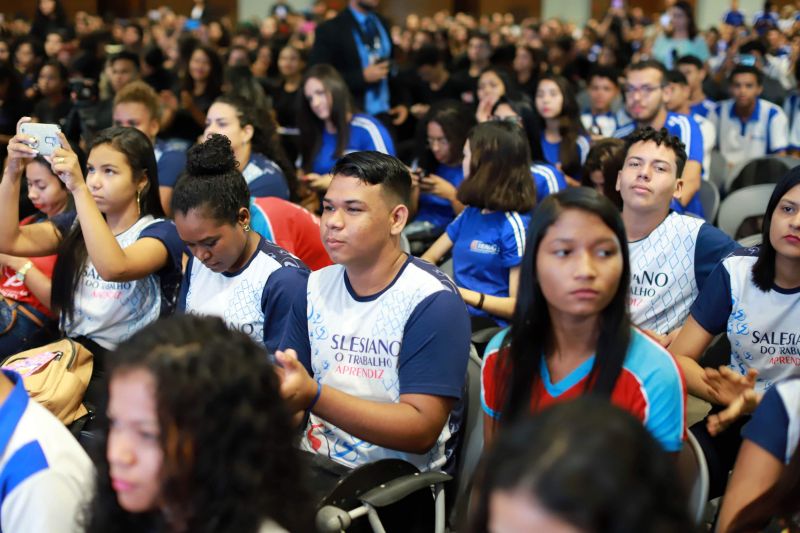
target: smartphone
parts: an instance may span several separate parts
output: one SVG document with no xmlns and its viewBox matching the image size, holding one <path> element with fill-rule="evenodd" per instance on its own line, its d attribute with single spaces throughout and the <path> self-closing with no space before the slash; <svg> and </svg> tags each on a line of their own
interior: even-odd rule
<svg viewBox="0 0 800 533">
<path fill-rule="evenodd" d="M 737 60 L 737 64 L 745 66 L 755 66 L 756 62 L 756 57 L 750 54 L 739 54 Z"/>
<path fill-rule="evenodd" d="M 37 138 L 35 143 L 32 147 L 38 150 L 40 154 L 45 156 L 52 155 L 55 149 L 61 147 L 60 141 L 58 135 L 61 130 L 59 126 L 55 124 L 29 123 L 23 123 L 20 129 L 21 133 Z"/>
</svg>

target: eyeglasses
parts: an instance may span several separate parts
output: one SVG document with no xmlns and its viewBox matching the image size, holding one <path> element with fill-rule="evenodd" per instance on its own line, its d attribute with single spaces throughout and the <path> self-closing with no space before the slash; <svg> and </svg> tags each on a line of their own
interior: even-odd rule
<svg viewBox="0 0 800 533">
<path fill-rule="evenodd" d="M 641 95 L 646 98 L 650 96 L 654 91 L 662 89 L 663 86 L 659 85 L 655 86 L 647 85 L 638 86 L 626 85 L 624 88 L 625 95 L 631 97 L 636 95 L 637 93 Z"/>
<path fill-rule="evenodd" d="M 440 138 L 436 138 L 428 137 L 427 140 L 427 145 L 430 147 L 434 147 L 432 146 L 439 145 L 445 147 L 445 146 L 449 146 L 449 142 L 446 138 L 442 137 Z"/>
</svg>

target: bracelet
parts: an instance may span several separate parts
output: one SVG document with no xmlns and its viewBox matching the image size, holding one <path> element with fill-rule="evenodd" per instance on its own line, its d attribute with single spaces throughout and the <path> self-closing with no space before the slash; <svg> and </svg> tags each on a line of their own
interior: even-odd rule
<svg viewBox="0 0 800 533">
<path fill-rule="evenodd" d="M 322 390 L 322 386 L 321 382 L 317 381 L 318 386 L 316 394 L 313 399 L 309 405 L 306 409 L 306 413 L 310 413 L 315 406 L 319 399 L 321 395 Z"/>
<path fill-rule="evenodd" d="M 18 282 L 24 282 L 27 273 L 33 266 L 32 262 L 29 259 L 16 273 L 14 277 Z"/>
<path fill-rule="evenodd" d="M 482 310 L 485 297 L 485 294 L 483 293 L 479 293 L 479 298 L 476 308 Z"/>
</svg>

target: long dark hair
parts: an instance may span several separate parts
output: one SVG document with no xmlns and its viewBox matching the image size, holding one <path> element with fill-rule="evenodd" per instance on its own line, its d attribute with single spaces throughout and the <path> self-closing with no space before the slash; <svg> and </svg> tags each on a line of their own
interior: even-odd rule
<svg viewBox="0 0 800 533">
<path fill-rule="evenodd" d="M 293 430 L 288 411 L 279 393 L 279 380 L 263 349 L 244 334 L 228 329 L 220 318 L 178 315 L 149 324 L 117 348 L 110 373 L 111 378 L 139 370 L 147 371 L 154 379 L 160 443 L 164 456 L 161 478 L 162 508 L 168 508 L 174 522 L 183 523 L 187 532 L 257 532 L 265 519 L 272 519 L 289 531 L 311 531 L 310 510 L 305 508 L 309 499 L 303 488 L 304 475 L 298 452 L 293 445 Z M 171 525 L 159 510 L 143 513 L 131 513 L 121 508 L 111 485 L 108 460 L 105 453 L 98 453 L 97 492 L 85 518 L 87 532 L 169 531 Z"/>
<path fill-rule="evenodd" d="M 566 175 L 577 176 L 581 171 L 581 161 L 577 143 L 579 136 L 585 136 L 586 134 L 580 119 L 580 110 L 571 85 L 564 77 L 553 74 L 546 74 L 540 77 L 537 87 L 545 80 L 553 81 L 558 87 L 562 95 L 562 109 L 558 118 L 559 124 L 559 132 L 561 139 L 559 150 L 559 158 L 562 170 Z M 540 122 L 540 131 L 543 132 L 545 128 L 545 119 L 535 110 L 537 116 Z"/>
<path fill-rule="evenodd" d="M 621 195 L 616 189 L 617 176 L 623 165 L 626 154 L 626 144 L 623 140 L 614 138 L 604 138 L 594 142 L 586 158 L 581 179 L 581 186 L 594 187 L 594 183 L 591 179 L 591 174 L 596 171 L 600 171 L 603 176 L 603 194 L 621 211 L 623 206 Z"/>
<path fill-rule="evenodd" d="M 673 4 L 673 7 L 681 10 L 688 19 L 687 31 L 691 40 L 694 40 L 698 33 L 692 5 L 688 2 L 684 0 L 679 0 Z M 673 37 L 670 32 L 670 37 Z"/>
<path fill-rule="evenodd" d="M 490 121 L 478 124 L 470 132 L 468 139 L 471 153 L 469 174 L 458 188 L 457 197 L 459 201 L 469 206 L 497 211 L 510 211 L 527 212 L 534 208 L 536 197 L 535 185 L 530 172 L 531 165 L 528 142 L 520 125 L 501 121 Z"/>
<path fill-rule="evenodd" d="M 297 123 L 300 130 L 299 145 L 303 168 L 307 172 L 311 170 L 313 161 L 321 146 L 322 136 L 325 125 L 313 112 L 305 96 L 304 88 L 308 80 L 312 78 L 319 80 L 325 89 L 331 96 L 330 119 L 336 128 L 336 144 L 334 155 L 337 159 L 342 156 L 349 142 L 350 130 L 348 116 L 355 113 L 355 106 L 351 93 L 338 71 L 329 64 L 318 64 L 309 68 L 304 75 L 298 94 L 297 107 Z"/>
<path fill-rule="evenodd" d="M 541 144 L 541 137 L 540 124 L 533 106 L 528 98 L 524 98 L 517 100 L 512 100 L 505 95 L 499 98 L 492 110 L 492 116 L 500 105 L 506 105 L 510 107 L 519 118 L 521 125 L 524 130 L 529 142 L 530 153 L 532 162 L 546 162 L 544 156 Z"/>
<path fill-rule="evenodd" d="M 206 84 L 205 95 L 211 99 L 215 98 L 221 94 L 224 78 L 224 74 L 222 61 L 218 53 L 211 47 L 204 45 L 198 45 L 193 48 L 186 62 L 186 70 L 181 85 L 183 90 L 188 91 L 194 98 L 194 88 L 195 82 L 190 74 L 189 67 L 189 63 L 194 52 L 198 50 L 202 51 L 208 58 L 210 65 L 210 70 Z"/>
<path fill-rule="evenodd" d="M 153 147 L 146 135 L 137 129 L 128 127 L 111 127 L 100 132 L 94 137 L 89 153 L 96 147 L 107 144 L 125 156 L 132 171 L 133 180 L 137 180 L 143 176 L 148 180 L 140 198 L 140 218 L 149 215 L 159 219 L 165 216 L 160 200 L 157 167 Z M 88 254 L 81 226 L 77 219 L 72 228 L 62 240 L 58 248 L 57 259 L 53 272 L 51 301 L 54 312 L 60 313 L 62 326 L 73 319 L 75 308 L 74 298 Z"/>
<path fill-rule="evenodd" d="M 582 531 L 661 533 L 694 531 L 686 504 L 687 499 L 680 484 L 676 465 L 640 421 L 627 412 L 601 399 L 584 397 L 554 405 L 533 418 L 526 417 L 518 423 L 500 433 L 479 472 L 478 499 L 467 532 L 482 533 L 488 530 L 490 515 L 489 500 L 497 492 L 521 492 L 528 495 L 548 511 Z"/>
<path fill-rule="evenodd" d="M 216 99 L 214 103 L 221 103 L 229 105 L 235 109 L 240 122 L 241 127 L 251 125 L 254 131 L 251 143 L 252 152 L 260 153 L 277 164 L 285 176 L 290 192 L 290 197 L 292 201 L 298 200 L 296 171 L 285 152 L 278 133 L 278 125 L 274 118 L 272 109 L 257 106 L 241 97 L 230 95 L 223 95 Z"/>
<path fill-rule="evenodd" d="M 449 145 L 451 162 L 460 162 L 462 158 L 462 150 L 468 134 L 476 122 L 474 114 L 467 105 L 456 100 L 443 100 L 432 105 L 430 109 L 423 119 L 418 129 L 417 146 L 417 155 L 420 167 L 429 173 L 434 172 L 439 163 L 428 146 L 427 141 L 427 125 L 433 121 L 440 126 Z"/>
<path fill-rule="evenodd" d="M 800 184 L 800 167 L 796 167 L 788 171 L 775 187 L 769 201 L 764 215 L 762 231 L 762 241 L 756 263 L 752 266 L 752 282 L 761 290 L 768 293 L 774 285 L 776 253 L 775 249 L 770 240 L 771 223 L 775 211 L 782 197 L 790 190 Z"/>
<path fill-rule="evenodd" d="M 512 325 L 505 343 L 508 350 L 501 350 L 498 361 L 499 372 L 509 378 L 498 388 L 499 400 L 505 404 L 502 413 L 503 422 L 516 420 L 528 412 L 535 386 L 541 379 L 540 370 L 543 358 L 552 341 L 552 325 L 547 302 L 542 291 L 536 271 L 536 260 L 541 242 L 547 231 L 567 209 L 576 209 L 598 216 L 615 235 L 619 243 L 623 261 L 623 269 L 619 285 L 611 301 L 602 313 L 594 363 L 585 385 L 595 394 L 609 398 L 615 385 L 625 359 L 631 335 L 631 325 L 627 305 L 630 277 L 629 254 L 625 229 L 619 212 L 609 200 L 592 189 L 582 187 L 572 188 L 546 197 L 534 212 L 529 226 L 525 252 L 521 266 L 520 283 Z"/>
</svg>

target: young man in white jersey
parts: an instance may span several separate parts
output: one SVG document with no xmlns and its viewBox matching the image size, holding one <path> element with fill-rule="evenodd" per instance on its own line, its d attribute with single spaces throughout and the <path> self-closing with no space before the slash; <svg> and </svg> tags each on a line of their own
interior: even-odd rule
<svg viewBox="0 0 800 533">
<path fill-rule="evenodd" d="M 0 373 L 0 477 L 2 484 L 0 495 L 0 530 L 7 532 L 61 532 L 68 533 L 84 531 L 81 519 L 83 507 L 94 497 L 95 468 L 88 456 L 62 423 L 42 406 L 29 398 L 20 375 L 12 371 L 5 370 Z"/>
<path fill-rule="evenodd" d="M 671 199 L 679 195 L 683 184 L 681 172 L 686 162 L 686 153 L 680 140 L 665 129 L 659 131 L 644 127 L 626 138 L 625 160 L 618 176 L 616 187 L 623 200 L 622 216 L 628 236 L 631 268 L 630 305 L 631 318 L 634 324 L 655 334 L 665 347 L 669 345 L 688 315 L 689 310 L 705 280 L 716 265 L 738 246 L 733 240 L 718 229 L 693 216 L 681 215 L 670 210 Z"/>
<path fill-rule="evenodd" d="M 782 108 L 760 97 L 763 90 L 764 73 L 754 66 L 739 65 L 732 70 L 729 79 L 731 98 L 720 102 L 716 112 L 710 115 L 717 128 L 717 146 L 731 168 L 750 159 L 772 155 L 785 155 L 789 145 L 789 131 L 788 120 Z"/>
<path fill-rule="evenodd" d="M 310 414 L 300 448 L 350 469 L 385 457 L 407 460 L 422 470 L 449 468 L 453 458 L 447 445 L 457 430 L 458 421 L 449 416 L 463 389 L 470 342 L 470 326 L 467 310 L 453 282 L 433 266 L 401 251 L 399 239 L 408 217 L 411 178 L 407 169 L 398 159 L 376 152 L 355 152 L 342 157 L 332 169 L 332 181 L 324 197 L 321 230 L 323 243 L 335 264 L 312 273 L 308 280 L 307 298 L 293 306 L 293 323 L 275 357 L 281 366 L 282 392 L 292 409 Z"/>
<path fill-rule="evenodd" d="M 698 193 L 703 169 L 703 144 L 702 133 L 696 121 L 688 116 L 677 114 L 667 110 L 665 95 L 667 88 L 666 69 L 659 61 L 647 60 L 630 65 L 626 72 L 626 81 L 624 87 L 626 111 L 634 122 L 618 128 L 613 135 L 617 138 L 625 138 L 637 129 L 648 127 L 658 130 L 665 128 L 673 135 L 677 136 L 683 144 L 687 157 L 678 176 L 682 181 L 682 187 L 678 189 L 672 208 L 681 213 L 686 212 L 702 216 L 703 212 Z"/>
</svg>

